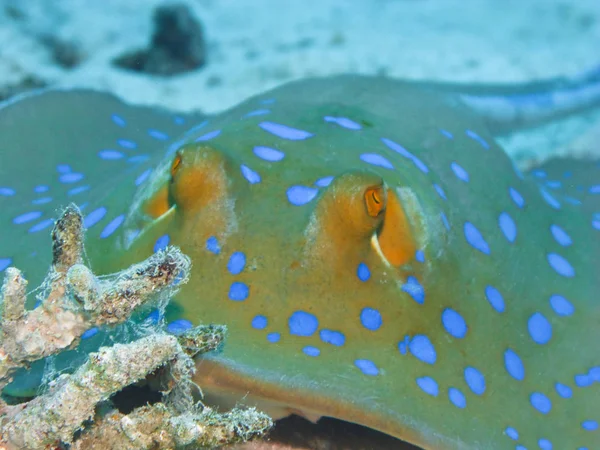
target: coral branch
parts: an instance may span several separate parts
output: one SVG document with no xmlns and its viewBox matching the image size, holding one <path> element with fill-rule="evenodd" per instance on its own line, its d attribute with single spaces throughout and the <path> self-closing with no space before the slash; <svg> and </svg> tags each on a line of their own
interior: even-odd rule
<svg viewBox="0 0 600 450">
<path fill-rule="evenodd" d="M 213 448 L 224 445 L 247 441 L 262 435 L 272 427 L 271 419 L 252 408 L 245 410 L 235 409 L 225 414 L 219 414 L 209 408 L 199 411 L 176 415 L 162 404 L 158 404 L 151 406 L 143 407 L 126 416 L 117 413 L 108 417 L 92 432 L 87 434 L 75 444 L 74 449 L 83 450 L 98 448 L 94 445 L 100 441 L 109 448 L 139 450 L 145 449 L 204 448 Z"/>
<path fill-rule="evenodd" d="M 227 327 L 216 325 L 200 325 L 177 337 L 158 331 L 132 342 L 102 348 L 96 353 L 91 353 L 87 362 L 71 375 L 63 375 L 50 383 L 46 392 L 23 405 L 9 406 L 0 403 L 0 449 L 40 449 L 68 445 L 77 449 L 105 448 L 152 449 L 212 447 L 247 440 L 263 434 L 273 425 L 268 416 L 251 409 L 220 414 L 194 401 L 193 392 L 198 390 L 191 380 L 195 369 L 193 357 L 217 349 L 223 342 Z M 126 321 L 139 305 L 161 298 L 168 300 L 176 291 L 178 285 L 186 283 L 191 261 L 177 249 L 170 247 L 123 271 L 100 280 L 83 264 L 83 220 L 76 206 L 69 206 L 63 213 L 52 231 L 53 262 L 43 286 L 44 293 L 41 305 L 32 311 L 25 310 L 27 282 L 17 268 L 7 268 L 0 298 L 0 390 L 9 382 L 14 371 L 34 361 L 73 347 L 78 343 L 83 332 L 94 326 L 119 324 Z M 119 412 L 103 415 L 96 410 L 99 403 L 107 404 L 111 396 L 127 386 L 147 378 L 149 374 L 153 375 L 163 395 L 163 402 L 135 409 L 128 416 Z"/>
<path fill-rule="evenodd" d="M 7 269 L 0 299 L 2 315 L 0 319 L 0 390 L 10 381 L 10 377 L 18 368 L 26 366 L 31 362 L 73 347 L 79 343 L 81 335 L 91 327 L 101 325 L 112 325 L 126 321 L 134 310 L 144 303 L 157 299 L 162 294 L 172 296 L 177 289 L 173 283 L 179 275 L 183 278 L 180 283 L 185 283 L 190 264 L 189 259 L 176 248 L 170 247 L 153 255 L 143 262 L 100 281 L 81 263 L 83 251 L 82 217 L 76 206 L 68 206 L 55 225 L 52 232 L 53 264 L 44 283 L 44 300 L 39 307 L 31 311 L 25 311 L 26 283 L 20 271 L 14 268 Z"/>
</svg>

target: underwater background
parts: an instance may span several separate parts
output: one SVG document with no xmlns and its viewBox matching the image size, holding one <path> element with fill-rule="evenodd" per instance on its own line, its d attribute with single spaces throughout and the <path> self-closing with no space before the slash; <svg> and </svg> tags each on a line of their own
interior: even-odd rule
<svg viewBox="0 0 600 450">
<path fill-rule="evenodd" d="M 208 114 L 220 112 L 253 95 L 294 79 L 343 73 L 378 74 L 407 79 L 467 82 L 520 82 L 576 74 L 597 65 L 600 36 L 600 2 L 593 0 L 564 1 L 534 0 L 521 1 L 469 0 L 193 0 L 174 3 L 157 0 L 107 0 L 100 2 L 82 0 L 30 1 L 2 0 L 0 7 L 0 97 L 26 89 L 44 86 L 89 87 L 111 92 L 135 104 L 157 105 L 181 111 L 199 110 Z M 181 4 L 199 29 L 183 20 L 184 34 L 193 29 L 199 67 L 172 74 L 155 75 L 122 68 L 117 61 L 149 47 L 155 28 L 156 7 Z M 551 125 L 538 133 L 508 138 L 504 145 L 510 153 L 520 159 L 531 159 L 571 139 L 588 126 L 579 119 Z"/>
<path fill-rule="evenodd" d="M 517 1 L 469 0 L 193 0 L 177 3 L 152 0 L 105 0 L 99 3 L 85 0 L 41 0 L 15 1 L 5 0 L 0 2 L 0 98 L 5 99 L 27 90 L 48 87 L 85 87 L 111 92 L 129 102 L 188 112 L 218 113 L 258 93 L 295 79 L 346 73 L 381 75 L 402 79 L 481 83 L 516 83 L 562 76 L 572 76 L 597 66 L 600 61 L 600 4 L 597 0 L 563 1 L 533 0 Z M 550 155 L 599 122 L 600 115 L 595 112 L 502 138 L 504 148 L 522 165 Z M 362 431 L 326 420 L 321 425 L 324 434 L 298 419 L 288 419 L 288 441 L 292 445 L 273 448 L 399 448 L 397 442 L 367 431 L 367 444 L 358 444 Z M 162 19 L 168 37 L 175 21 L 182 38 L 166 44 L 172 49 L 185 48 L 185 52 L 174 59 L 153 51 L 157 46 L 157 28 Z M 248 444 L 247 448 L 268 448 L 258 444 Z"/>
</svg>

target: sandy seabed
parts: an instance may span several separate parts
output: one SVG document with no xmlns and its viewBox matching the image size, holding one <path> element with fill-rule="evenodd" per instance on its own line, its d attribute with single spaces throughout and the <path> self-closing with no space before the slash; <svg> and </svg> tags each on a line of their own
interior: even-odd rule
<svg viewBox="0 0 600 450">
<path fill-rule="evenodd" d="M 200 109 L 207 113 L 214 113 L 230 107 L 247 97 L 290 80 L 304 77 L 342 73 L 383 74 L 398 78 L 488 82 L 511 82 L 575 74 L 598 63 L 597 45 L 600 40 L 600 1 L 582 0 L 574 2 L 543 0 L 351 0 L 193 0 L 186 1 L 204 25 L 208 46 L 208 63 L 202 70 L 173 78 L 160 78 L 125 72 L 111 65 L 111 60 L 127 51 L 146 46 L 151 32 L 153 7 L 166 2 L 155 0 L 105 0 L 98 2 L 87 0 L 30 0 L 26 2 L 3 0 L 4 14 L 0 14 L 0 83 L 18 82 L 31 74 L 61 86 L 83 86 L 108 90 L 134 103 L 155 104 L 181 110 Z M 55 64 L 41 38 L 46 35 L 78 43 L 85 55 L 83 62 L 73 70 L 65 70 Z M 22 15 L 9 14 L 10 8 L 17 9 Z"/>
</svg>

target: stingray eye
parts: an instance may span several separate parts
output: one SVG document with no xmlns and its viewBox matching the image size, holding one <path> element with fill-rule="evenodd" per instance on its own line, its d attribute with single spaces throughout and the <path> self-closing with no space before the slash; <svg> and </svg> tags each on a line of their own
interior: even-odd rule
<svg viewBox="0 0 600 450">
<path fill-rule="evenodd" d="M 369 188 L 365 191 L 364 198 L 368 215 L 372 217 L 376 217 L 380 215 L 385 209 L 386 203 L 386 198 L 384 188 L 380 184 L 380 186 Z"/>
<path fill-rule="evenodd" d="M 180 153 L 178 152 L 175 157 L 171 165 L 170 172 L 171 178 L 171 182 L 172 182 L 178 171 L 180 167 L 182 162 L 182 158 Z"/>
</svg>

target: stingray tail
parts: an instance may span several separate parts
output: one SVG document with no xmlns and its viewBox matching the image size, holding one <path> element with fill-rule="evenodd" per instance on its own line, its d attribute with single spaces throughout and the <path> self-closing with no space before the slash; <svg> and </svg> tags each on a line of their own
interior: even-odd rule
<svg viewBox="0 0 600 450">
<path fill-rule="evenodd" d="M 600 64 L 592 69 L 571 77 L 565 77 L 522 84 L 477 84 L 471 85 L 436 83 L 429 84 L 436 89 L 458 93 L 461 99 L 465 103 L 486 121 L 491 132 L 498 135 L 524 128 L 529 128 L 574 114 L 600 107 Z"/>
</svg>

